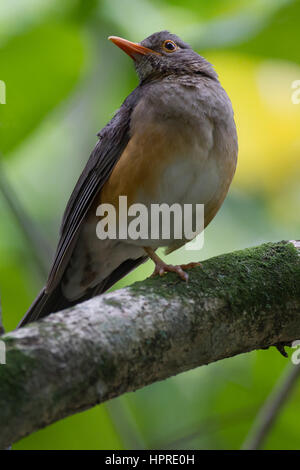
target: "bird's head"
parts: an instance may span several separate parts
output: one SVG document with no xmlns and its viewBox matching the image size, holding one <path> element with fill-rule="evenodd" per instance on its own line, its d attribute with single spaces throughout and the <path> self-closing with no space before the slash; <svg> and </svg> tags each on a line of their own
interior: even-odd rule
<svg viewBox="0 0 300 470">
<path fill-rule="evenodd" d="M 108 37 L 112 42 L 128 54 L 134 61 L 137 72 L 141 82 L 153 77 L 172 75 L 195 75 L 195 74 L 207 76 L 216 80 L 217 75 L 210 63 L 197 53 L 186 43 L 177 36 L 166 31 L 162 31 L 153 34 L 145 39 L 140 43 L 136 43 L 114 36 Z"/>
</svg>

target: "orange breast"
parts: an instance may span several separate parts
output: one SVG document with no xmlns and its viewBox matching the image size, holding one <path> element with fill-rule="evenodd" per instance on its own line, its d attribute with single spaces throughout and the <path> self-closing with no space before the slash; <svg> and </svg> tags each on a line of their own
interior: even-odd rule
<svg viewBox="0 0 300 470">
<path fill-rule="evenodd" d="M 236 156 L 234 152 L 215 151 L 213 138 L 213 125 L 207 127 L 207 135 L 201 135 L 201 130 L 191 126 L 170 125 L 170 121 L 156 123 L 152 121 L 136 125 L 133 135 L 91 209 L 90 214 L 95 222 L 96 207 L 100 204 L 107 203 L 113 205 L 118 213 L 119 203 L 119 196 L 127 196 L 127 206 L 141 202 L 147 205 L 152 202 L 177 202 L 182 204 L 191 203 L 205 204 L 205 227 L 212 220 L 222 203 L 226 195 L 235 170 Z"/>
<path fill-rule="evenodd" d="M 141 189 L 155 199 L 156 192 L 160 181 L 160 177 L 165 169 L 182 149 L 182 154 L 184 159 L 184 142 L 182 136 L 165 127 L 153 124 L 143 131 L 136 131 L 122 154 L 109 179 L 104 185 L 99 198 L 98 203 L 108 203 L 113 204 L 117 209 L 118 205 L 118 198 L 121 194 L 128 197 L 128 206 L 134 203 L 138 202 L 138 194 Z"/>
</svg>

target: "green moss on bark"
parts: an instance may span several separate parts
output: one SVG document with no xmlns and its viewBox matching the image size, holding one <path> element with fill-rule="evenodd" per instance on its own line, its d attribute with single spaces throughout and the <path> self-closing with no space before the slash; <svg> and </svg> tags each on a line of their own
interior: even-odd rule
<svg viewBox="0 0 300 470">
<path fill-rule="evenodd" d="M 190 270 L 188 283 L 181 281 L 176 274 L 169 273 L 162 277 L 149 278 L 145 281 L 139 282 L 130 287 L 130 291 L 133 295 L 150 297 L 157 296 L 172 299 L 174 295 L 179 296 L 181 300 L 212 298 L 219 298 L 225 300 L 230 306 L 233 313 L 240 314 L 242 306 L 247 306 L 247 310 L 254 313 L 263 309 L 270 309 L 275 305 L 284 305 L 291 296 L 300 296 L 300 260 L 298 252 L 292 243 L 282 242 L 278 243 L 267 243 L 260 246 L 216 257 L 203 262 L 201 267 L 197 267 Z"/>
<path fill-rule="evenodd" d="M 31 399 L 26 390 L 26 384 L 30 376 L 37 366 L 36 360 L 25 354 L 20 350 L 13 347 L 13 340 L 9 338 L 3 338 L 3 340 L 8 346 L 6 352 L 6 364 L 0 365 L 0 410 L 7 410 L 7 416 L 11 415 L 9 408 L 15 407 L 16 403 L 21 407 L 23 402 L 25 405 L 27 401 Z M 1 415 L 1 419 L 5 421 L 5 416 Z M 19 381 L 15 379 L 19 377 Z"/>
</svg>

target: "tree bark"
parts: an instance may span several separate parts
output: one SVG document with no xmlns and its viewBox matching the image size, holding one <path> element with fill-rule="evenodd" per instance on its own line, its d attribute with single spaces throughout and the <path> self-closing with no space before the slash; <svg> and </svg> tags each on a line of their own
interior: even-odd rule
<svg viewBox="0 0 300 470">
<path fill-rule="evenodd" d="M 281 242 L 268 244 L 216 257 L 203 262 L 203 266 L 190 271 L 190 279 L 188 283 L 183 282 L 174 274 L 148 279 L 120 290 L 100 296 L 15 331 L 6 334 L 0 338 L 6 345 L 6 364 L 0 366 L 0 447 L 4 448 L 23 437 L 60 419 L 125 393 L 190 369 L 238 354 L 275 345 L 287 344 L 300 338 L 300 242 Z"/>
</svg>

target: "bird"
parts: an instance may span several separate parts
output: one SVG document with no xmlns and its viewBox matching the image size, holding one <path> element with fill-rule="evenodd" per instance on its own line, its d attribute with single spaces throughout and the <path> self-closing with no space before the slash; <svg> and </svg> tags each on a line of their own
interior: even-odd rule
<svg viewBox="0 0 300 470">
<path fill-rule="evenodd" d="M 221 84 L 213 66 L 190 46 L 176 35 L 167 31 L 159 31 L 138 43 L 110 35 L 109 40 L 132 58 L 139 81 L 138 86 L 130 93 L 112 119 L 98 134 L 98 139 L 69 199 L 62 220 L 57 248 L 47 282 L 21 321 L 19 327 L 89 299 L 106 291 L 127 274 L 150 258 L 155 264 L 154 275 L 163 275 L 169 271 L 175 271 L 185 282 L 188 278 L 187 270 L 200 263 L 177 266 L 166 264 L 155 251 L 163 245 L 169 254 L 187 243 L 187 239 L 151 239 L 147 241 L 138 239 L 100 239 L 95 235 L 98 222 L 97 209 L 101 204 L 109 204 L 119 210 L 119 196 L 126 196 L 129 205 L 140 203 L 148 207 L 156 203 L 179 204 L 204 204 L 204 228 L 209 224 L 220 208 L 227 194 L 236 169 L 238 150 L 237 133 L 231 101 Z"/>
</svg>

